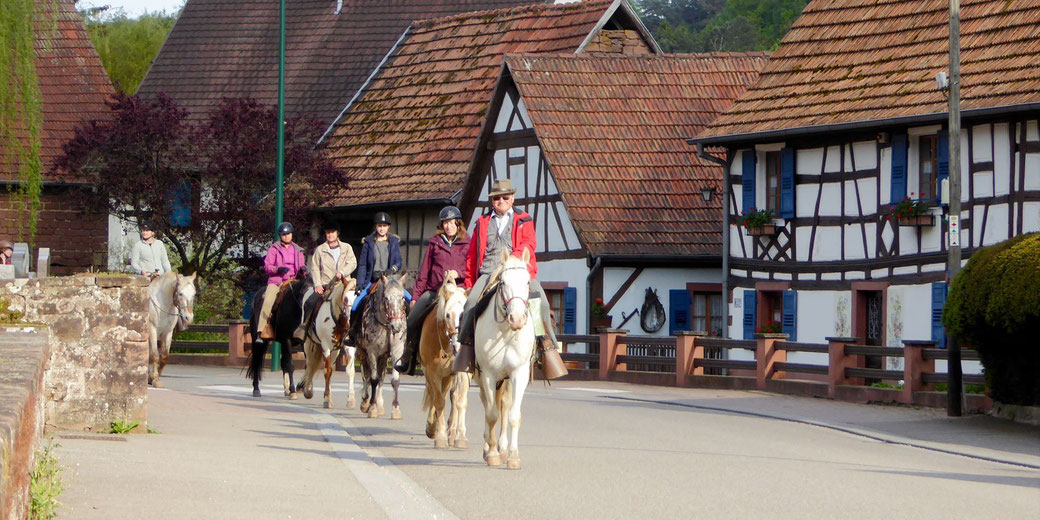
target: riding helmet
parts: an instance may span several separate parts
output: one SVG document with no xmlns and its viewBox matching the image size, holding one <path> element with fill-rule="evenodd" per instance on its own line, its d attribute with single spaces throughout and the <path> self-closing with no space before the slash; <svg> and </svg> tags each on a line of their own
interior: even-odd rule
<svg viewBox="0 0 1040 520">
<path fill-rule="evenodd" d="M 392 223 L 391 219 L 388 213 L 384 212 L 379 212 L 375 214 L 374 223 L 377 224 L 388 224 L 388 225 Z"/>
<path fill-rule="evenodd" d="M 462 219 L 462 215 L 460 210 L 455 206 L 450 205 L 444 207 L 439 214 L 439 220 L 441 221 L 457 219 Z"/>
<path fill-rule="evenodd" d="M 334 221 L 325 221 L 322 226 L 322 231 L 325 232 L 333 231 L 340 232 L 340 227 L 338 223 Z"/>
<path fill-rule="evenodd" d="M 151 231 L 155 231 L 155 227 L 153 223 L 147 220 L 144 220 L 139 223 L 138 227 L 141 232 L 146 230 Z"/>
<path fill-rule="evenodd" d="M 283 222 L 278 225 L 277 232 L 279 236 L 294 233 L 294 228 L 291 223 L 287 222 Z"/>
</svg>

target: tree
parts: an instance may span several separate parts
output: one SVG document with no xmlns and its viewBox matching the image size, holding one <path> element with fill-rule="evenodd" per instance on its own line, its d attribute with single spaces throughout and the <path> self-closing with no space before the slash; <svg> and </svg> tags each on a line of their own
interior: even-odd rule
<svg viewBox="0 0 1040 520">
<path fill-rule="evenodd" d="M 124 11 L 120 10 L 109 12 L 103 9 L 93 9 L 84 13 L 87 30 L 109 77 L 118 90 L 131 94 L 136 92 L 176 21 L 178 13 L 168 14 L 164 12 L 147 13 L 137 18 L 128 18 Z"/>
<path fill-rule="evenodd" d="M 666 52 L 707 52 L 730 51 L 768 50 L 775 48 L 809 0 L 638 0 L 636 7 L 644 23 Z"/>
<path fill-rule="evenodd" d="M 109 120 L 93 121 L 77 127 L 74 138 L 67 143 L 58 165 L 89 180 L 98 189 L 88 204 L 128 222 L 151 219 L 179 257 L 182 271 L 203 276 L 225 269 L 232 260 L 229 250 L 244 244 L 254 245 L 268 242 L 275 225 L 273 221 L 277 113 L 274 107 L 263 106 L 251 99 L 226 98 L 203 120 L 194 120 L 170 97 L 160 94 L 153 102 L 119 93 L 111 103 L 112 116 Z M 286 121 L 286 216 L 300 224 L 306 221 L 312 208 L 323 201 L 342 177 L 320 148 L 314 147 L 322 129 L 310 119 L 291 119 Z"/>
</svg>

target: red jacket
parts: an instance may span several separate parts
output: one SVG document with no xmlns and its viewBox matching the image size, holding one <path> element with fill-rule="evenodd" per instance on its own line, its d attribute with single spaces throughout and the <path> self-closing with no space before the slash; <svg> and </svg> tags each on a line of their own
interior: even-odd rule
<svg viewBox="0 0 1040 520">
<path fill-rule="evenodd" d="M 537 240 L 533 218 L 525 212 L 514 208 L 512 227 L 512 256 L 521 258 L 525 249 L 529 250 L 530 256 L 527 267 L 532 279 L 536 279 L 537 269 L 535 254 Z M 473 230 L 466 266 L 467 275 L 465 283 L 467 289 L 472 287 L 479 276 L 479 271 L 485 256 L 488 237 L 488 229 L 492 215 L 488 214 L 478 218 Z"/>
</svg>

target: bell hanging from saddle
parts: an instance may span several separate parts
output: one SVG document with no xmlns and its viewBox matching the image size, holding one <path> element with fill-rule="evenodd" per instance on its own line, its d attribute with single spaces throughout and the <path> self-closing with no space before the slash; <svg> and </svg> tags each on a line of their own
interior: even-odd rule
<svg viewBox="0 0 1040 520">
<path fill-rule="evenodd" d="M 547 380 L 555 379 L 567 375 L 568 371 L 565 366 L 561 356 L 554 346 L 546 331 L 549 324 L 542 323 L 541 319 L 535 319 L 534 322 L 535 333 L 537 338 L 537 348 L 539 361 L 544 375 Z M 540 317 L 541 313 L 540 306 L 542 303 L 540 298 L 531 298 L 529 301 L 531 317 Z"/>
</svg>

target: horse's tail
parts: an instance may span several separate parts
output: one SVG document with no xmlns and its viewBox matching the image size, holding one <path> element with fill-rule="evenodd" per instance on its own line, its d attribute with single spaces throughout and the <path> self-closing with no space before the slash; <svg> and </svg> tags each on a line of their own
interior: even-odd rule
<svg viewBox="0 0 1040 520">
<path fill-rule="evenodd" d="M 262 376 L 264 360 L 267 350 L 267 342 L 253 342 L 246 373 L 248 378 L 258 382 Z"/>
<path fill-rule="evenodd" d="M 422 411 L 428 411 L 431 407 L 433 403 L 433 398 L 428 385 L 424 389 L 422 404 Z"/>
</svg>

